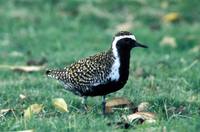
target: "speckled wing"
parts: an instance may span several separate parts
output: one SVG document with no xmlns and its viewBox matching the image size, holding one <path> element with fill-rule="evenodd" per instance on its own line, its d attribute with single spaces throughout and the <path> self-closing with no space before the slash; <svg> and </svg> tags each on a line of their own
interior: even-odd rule
<svg viewBox="0 0 200 132">
<path fill-rule="evenodd" d="M 108 81 L 107 76 L 109 75 L 114 59 L 112 55 L 107 52 L 104 52 L 100 53 L 78 61 L 79 62 L 74 63 L 67 68 L 66 69 L 66 74 L 67 82 L 64 83 L 66 83 L 70 86 L 77 87 L 89 87 L 96 86 L 103 83 L 107 83 L 105 82 Z"/>
</svg>

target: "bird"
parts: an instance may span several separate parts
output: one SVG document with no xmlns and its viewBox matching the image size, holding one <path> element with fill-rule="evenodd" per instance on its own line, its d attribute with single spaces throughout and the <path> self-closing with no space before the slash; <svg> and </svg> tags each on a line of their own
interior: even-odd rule
<svg viewBox="0 0 200 132">
<path fill-rule="evenodd" d="M 50 77 L 60 81 L 64 86 L 66 90 L 70 91 L 76 95 L 83 97 L 83 101 L 82 102 L 84 106 L 87 106 L 86 101 L 87 101 L 87 97 L 102 96 L 102 112 L 105 116 L 106 95 L 117 91 L 124 87 L 128 79 L 129 73 L 130 58 L 131 54 L 131 49 L 137 47 L 148 48 L 148 46 L 142 44 L 137 41 L 135 37 L 131 32 L 127 31 L 120 31 L 115 34 L 110 48 L 106 51 L 101 52 L 79 60 L 79 61 L 75 62 L 68 66 L 62 69 L 46 70 L 46 75 Z"/>
</svg>

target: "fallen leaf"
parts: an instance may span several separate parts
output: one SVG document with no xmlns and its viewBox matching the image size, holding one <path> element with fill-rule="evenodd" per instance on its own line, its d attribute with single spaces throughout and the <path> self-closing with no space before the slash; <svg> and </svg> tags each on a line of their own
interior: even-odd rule
<svg viewBox="0 0 200 132">
<path fill-rule="evenodd" d="M 43 67 L 45 66 L 17 66 L 10 68 L 15 71 L 22 72 L 33 72 L 40 71 L 45 68 Z"/>
<path fill-rule="evenodd" d="M 19 66 L 5 65 L 0 65 L 0 69 L 7 69 L 20 72 L 29 72 L 27 73 L 32 72 L 40 71 L 44 69 L 44 66 Z"/>
<path fill-rule="evenodd" d="M 112 110 L 120 108 L 125 108 L 129 109 L 129 110 L 133 108 L 133 106 L 132 102 L 127 99 L 122 97 L 117 97 L 119 98 L 115 98 L 111 100 L 106 102 L 106 113 L 110 113 L 115 112 Z"/>
<path fill-rule="evenodd" d="M 160 45 L 161 46 L 170 46 L 168 47 L 176 48 L 177 46 L 176 39 L 174 37 L 166 36 L 161 40 Z"/>
<path fill-rule="evenodd" d="M 128 115 L 129 116 L 122 116 L 123 119 L 127 122 L 140 121 L 142 123 L 155 123 L 156 121 L 156 117 L 154 113 L 146 112 L 136 112 L 136 113 Z"/>
<path fill-rule="evenodd" d="M 175 22 L 179 20 L 180 20 L 180 14 L 177 12 L 171 12 L 163 16 L 163 18 L 162 18 L 164 22 L 169 22 L 167 23 L 171 22 Z"/>
<path fill-rule="evenodd" d="M 143 102 L 139 104 L 138 107 L 138 112 L 147 112 L 149 108 L 150 104 L 147 102 Z"/>
<path fill-rule="evenodd" d="M 150 123 L 155 123 L 156 121 L 156 117 L 154 113 L 146 112 L 136 112 L 136 113 L 128 115 L 127 117 L 127 115 L 123 115 L 121 119 L 122 120 L 120 120 L 116 122 L 115 121 L 113 122 L 109 122 L 107 125 L 111 126 L 112 125 L 116 126 L 114 127 L 116 128 L 120 128 L 127 129 L 131 127 L 134 127 L 134 124 Z"/>
<path fill-rule="evenodd" d="M 69 112 L 68 109 L 67 105 L 64 99 L 62 98 L 56 98 L 54 99 L 53 100 L 53 104 L 55 108 L 56 108 L 61 112 Z"/>
<path fill-rule="evenodd" d="M 39 114 L 37 113 L 41 112 L 42 108 L 43 110 L 43 105 L 41 104 L 34 104 L 30 105 L 25 111 L 24 109 L 24 117 L 25 119 L 29 119 L 33 114 Z"/>
</svg>

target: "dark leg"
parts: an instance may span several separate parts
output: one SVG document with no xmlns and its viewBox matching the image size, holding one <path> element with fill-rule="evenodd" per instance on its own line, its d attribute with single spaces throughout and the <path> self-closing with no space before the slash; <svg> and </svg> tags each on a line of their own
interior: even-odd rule
<svg viewBox="0 0 200 132">
<path fill-rule="evenodd" d="M 83 96 L 82 102 L 84 110 L 87 111 L 87 97 L 85 96 Z"/>
<path fill-rule="evenodd" d="M 102 112 L 104 116 L 105 114 L 105 110 L 106 100 L 105 99 L 106 95 L 105 95 L 103 96 L 102 97 Z"/>
</svg>

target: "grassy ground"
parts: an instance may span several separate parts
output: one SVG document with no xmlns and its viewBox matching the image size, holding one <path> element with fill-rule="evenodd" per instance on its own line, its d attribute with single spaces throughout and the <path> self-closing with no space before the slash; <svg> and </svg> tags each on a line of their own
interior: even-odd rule
<svg viewBox="0 0 200 132">
<path fill-rule="evenodd" d="M 0 0 L 0 65 L 25 65 L 30 59 L 39 60 L 42 58 L 47 58 L 46 68 L 61 68 L 79 59 L 96 53 L 108 49 L 112 40 L 112 36 L 120 29 L 128 30 L 135 34 L 138 41 L 145 43 L 150 47 L 148 50 L 140 49 L 134 49 L 132 52 L 131 64 L 129 81 L 125 87 L 119 91 L 108 96 L 108 100 L 114 97 L 126 97 L 137 105 L 142 102 L 147 101 L 151 104 L 150 111 L 156 113 L 158 119 L 155 124 L 136 125 L 128 130 L 145 131 L 160 131 L 164 128 L 168 131 L 198 131 L 200 128 L 200 50 L 196 46 L 200 45 L 200 40 L 199 36 L 200 32 L 200 11 L 198 6 L 200 2 L 197 0 L 190 1 L 182 0 L 163 2 L 157 1 L 137 0 L 133 1 L 102 1 L 90 2 L 55 0 L 48 1 L 42 0 Z M 100 113 L 101 107 L 100 97 L 89 98 L 88 103 L 91 109 L 87 114 L 80 113 L 78 109 L 81 107 L 80 99 L 72 94 L 63 90 L 61 86 L 56 81 L 49 79 L 44 76 L 44 71 L 31 73 L 20 73 L 0 68 L 0 109 L 10 108 L 14 109 L 14 113 L 9 113 L 0 119 L 0 131 L 8 131 L 31 129 L 38 131 L 86 131 L 123 131 L 123 129 L 116 129 L 114 125 L 108 127 L 107 122 L 115 122 L 119 120 L 120 114 L 116 113 L 104 118 Z M 45 108 L 41 113 L 33 116 L 30 120 L 24 120 L 23 115 L 23 110 L 34 103 L 44 104 Z M 64 98 L 69 106 L 69 113 L 58 113 L 51 104 L 52 99 L 58 97 Z M 168 35 L 174 39 L 177 46 L 174 48 L 169 44 L 165 46 L 160 46 L 161 40 Z M 175 12 L 180 15 L 173 20 L 163 20 L 165 15 L 171 12 Z M 139 68 L 145 69 L 146 77 L 136 77 L 135 72 Z M 20 94 L 26 95 L 27 99 L 22 101 L 19 97 Z M 95 104 L 99 104 L 97 110 L 94 110 Z M 175 108 L 175 110 L 170 110 L 170 108 Z"/>
</svg>

